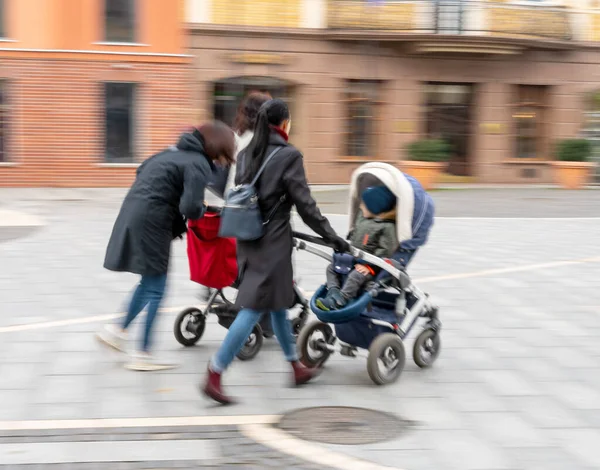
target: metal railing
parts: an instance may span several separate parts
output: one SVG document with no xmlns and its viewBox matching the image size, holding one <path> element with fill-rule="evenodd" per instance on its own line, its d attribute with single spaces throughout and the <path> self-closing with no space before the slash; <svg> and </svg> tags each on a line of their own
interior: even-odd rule
<svg viewBox="0 0 600 470">
<path fill-rule="evenodd" d="M 572 39 L 571 15 L 569 9 L 563 7 L 543 5 L 528 5 L 490 2 L 479 0 L 426 0 L 404 1 L 382 0 L 329 0 L 328 7 L 327 25 L 329 29 L 338 29 L 394 31 L 399 33 L 484 36 L 514 38 L 523 38 L 568 41 Z"/>
</svg>

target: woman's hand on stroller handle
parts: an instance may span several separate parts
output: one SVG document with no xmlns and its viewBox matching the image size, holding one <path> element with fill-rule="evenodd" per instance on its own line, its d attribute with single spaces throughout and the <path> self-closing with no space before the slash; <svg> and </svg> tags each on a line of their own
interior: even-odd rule
<svg viewBox="0 0 600 470">
<path fill-rule="evenodd" d="M 299 232 L 293 231 L 292 236 L 297 239 L 309 242 L 317 245 L 334 249 L 336 252 L 340 252 L 353 253 L 350 244 L 344 239 L 340 237 L 336 239 L 329 241 L 323 238 Z"/>
</svg>

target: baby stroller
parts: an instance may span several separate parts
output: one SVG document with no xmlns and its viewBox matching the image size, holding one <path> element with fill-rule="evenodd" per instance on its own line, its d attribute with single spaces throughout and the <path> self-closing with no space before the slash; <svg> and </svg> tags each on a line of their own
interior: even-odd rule
<svg viewBox="0 0 600 470">
<path fill-rule="evenodd" d="M 238 282 L 238 272 L 235 240 L 218 237 L 221 207 L 209 206 L 202 219 L 188 221 L 187 246 L 191 280 L 214 290 L 209 297 L 204 308 L 189 307 L 179 313 L 174 323 L 174 335 L 177 341 L 184 346 L 193 346 L 200 340 L 205 330 L 207 316 L 212 313 L 217 315 L 219 324 L 227 329 L 231 326 L 239 310 L 226 296 L 223 290 L 227 287 L 237 288 Z M 254 328 L 244 346 L 237 357 L 241 360 L 250 360 L 260 351 L 264 339 L 274 336 L 269 316 L 264 316 Z M 299 310 L 298 314 L 292 321 L 292 330 L 296 337 L 304 325 L 309 314 L 309 302 L 304 296 L 298 286 L 294 283 L 295 301 L 294 310 Z M 219 296 L 222 302 L 216 302 Z"/>
<path fill-rule="evenodd" d="M 379 258 L 352 247 L 349 254 L 330 253 L 312 245 L 328 246 L 321 238 L 294 232 L 295 247 L 334 262 L 334 269 L 345 262 L 335 263 L 339 258 L 351 256 L 353 265 L 357 263 L 366 263 L 381 269 L 373 284 L 365 288 L 360 296 L 339 310 L 325 311 L 318 308 L 316 302 L 327 294 L 327 285 L 321 286 L 313 296 L 310 305 L 318 320 L 302 329 L 297 341 L 301 362 L 310 367 L 321 367 L 334 351 L 339 351 L 344 356 L 355 357 L 367 350 L 367 370 L 372 381 L 378 385 L 393 383 L 398 379 L 405 365 L 405 350 L 403 341 L 421 319 L 424 324 L 423 329 L 416 339 L 413 349 L 413 359 L 420 368 L 430 367 L 438 357 L 441 345 L 440 336 L 441 323 L 438 318 L 438 308 L 431 303 L 429 296 L 414 285 L 406 272 L 406 266 L 411 259 L 401 245 L 397 253 L 389 260 Z M 368 163 L 358 168 L 352 177 L 350 206 L 351 228 L 359 207 L 361 192 L 369 186 L 386 185 L 397 197 L 397 231 L 399 240 L 414 240 L 420 236 L 420 243 L 425 243 L 433 218 L 433 202 L 416 181 L 391 165 L 379 163 Z M 423 224 L 428 219 L 429 223 Z"/>
</svg>

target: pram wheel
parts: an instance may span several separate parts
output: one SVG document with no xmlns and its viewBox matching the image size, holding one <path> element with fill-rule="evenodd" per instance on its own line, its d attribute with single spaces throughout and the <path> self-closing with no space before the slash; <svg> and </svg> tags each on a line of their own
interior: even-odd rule
<svg viewBox="0 0 600 470">
<path fill-rule="evenodd" d="M 298 317 L 293 319 L 291 323 L 293 336 L 297 338 L 299 335 L 304 325 L 305 321 L 301 313 L 301 316 Z"/>
<path fill-rule="evenodd" d="M 263 331 L 260 324 L 255 325 L 246 342 L 243 347 L 237 355 L 238 359 L 245 361 L 253 359 L 257 355 L 261 348 L 263 343 Z"/>
<path fill-rule="evenodd" d="M 174 335 L 177 341 L 182 345 L 187 347 L 195 345 L 201 338 L 204 332 L 206 324 L 206 318 L 199 308 L 189 307 L 180 312 L 175 321 L 174 326 Z"/>
<path fill-rule="evenodd" d="M 413 348 L 413 359 L 417 366 L 421 368 L 427 368 L 431 367 L 439 355 L 441 347 L 441 341 L 439 332 L 431 328 L 427 328 L 420 333 L 415 341 Z"/>
<path fill-rule="evenodd" d="M 297 342 L 300 354 L 300 362 L 308 367 L 320 367 L 325 363 L 331 354 L 331 352 L 326 345 L 331 343 L 334 338 L 332 330 L 328 324 L 317 321 L 308 325 L 300 331 Z"/>
<path fill-rule="evenodd" d="M 380 385 L 390 384 L 396 381 L 400 375 L 405 365 L 405 349 L 402 341 L 395 333 L 386 333 L 378 336 L 371 344 L 367 361 L 367 370 L 370 377 L 375 384 Z"/>
</svg>

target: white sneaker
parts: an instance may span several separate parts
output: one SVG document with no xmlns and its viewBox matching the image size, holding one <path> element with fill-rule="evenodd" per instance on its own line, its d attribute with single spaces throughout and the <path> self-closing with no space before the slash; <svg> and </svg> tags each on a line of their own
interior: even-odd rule
<svg viewBox="0 0 600 470">
<path fill-rule="evenodd" d="M 159 371 L 173 369 L 179 366 L 178 365 L 167 361 L 161 361 L 149 353 L 138 352 L 131 354 L 131 359 L 125 366 L 126 369 L 136 371 Z"/>
<path fill-rule="evenodd" d="M 102 330 L 96 334 L 97 339 L 106 345 L 120 352 L 125 352 L 125 346 L 127 342 L 128 337 L 127 333 L 117 326 L 113 324 L 109 324 L 104 326 Z"/>
</svg>

